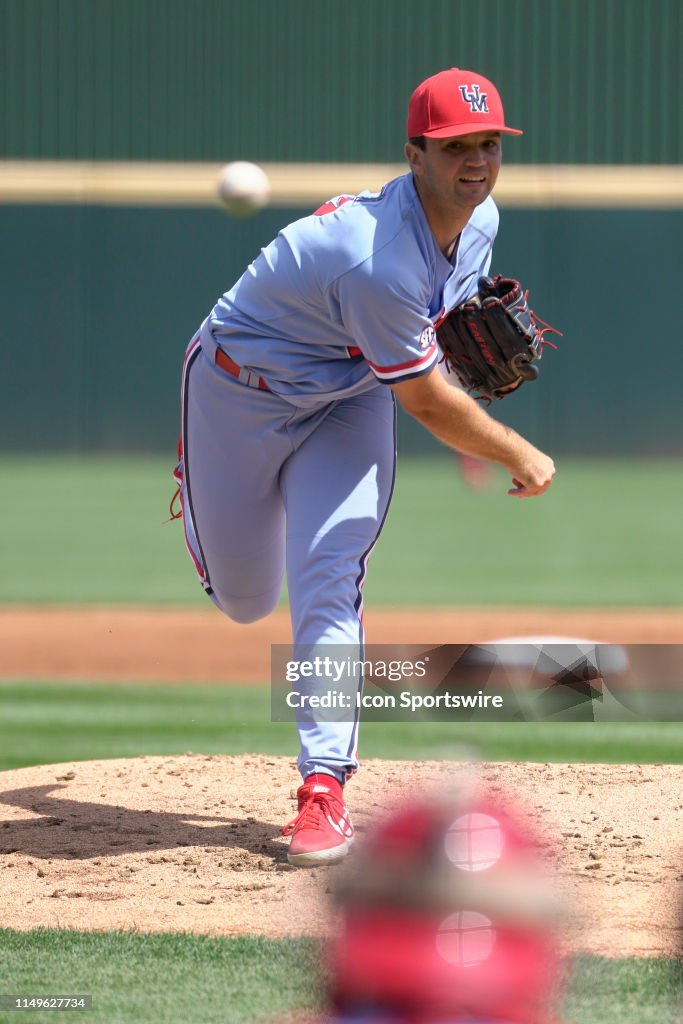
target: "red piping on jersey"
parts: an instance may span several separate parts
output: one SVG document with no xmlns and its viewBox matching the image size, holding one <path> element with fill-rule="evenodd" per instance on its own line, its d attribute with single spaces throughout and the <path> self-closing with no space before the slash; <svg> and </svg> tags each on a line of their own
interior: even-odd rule
<svg viewBox="0 0 683 1024">
<path fill-rule="evenodd" d="M 356 197 L 349 195 L 342 195 L 328 201 L 314 211 L 313 216 L 322 216 L 335 210 Z"/>
<path fill-rule="evenodd" d="M 197 574 L 203 583 L 207 579 L 205 569 L 195 553 L 190 542 L 187 532 L 187 519 L 185 513 L 182 490 L 179 498 L 181 506 L 181 513 L 183 521 L 184 531 L 184 537 L 187 550 L 194 564 Z"/>
<path fill-rule="evenodd" d="M 173 495 L 169 505 L 170 518 L 164 521 L 164 525 L 177 519 L 183 518 L 182 495 L 181 497 L 182 476 L 178 470 L 174 467 L 173 476 L 177 484 L 177 488 Z M 200 342 L 200 338 L 198 335 L 188 348 L 185 355 L 183 363 L 181 393 L 181 425 L 183 418 L 185 383 L 185 374 L 188 361 L 190 357 Z M 182 442 L 182 432 L 179 436 L 177 446 L 177 454 L 178 464 L 182 459 L 183 455 Z M 174 511 L 174 506 L 177 500 L 181 506 L 178 510 Z"/>
<path fill-rule="evenodd" d="M 432 357 L 436 348 L 436 342 L 434 342 L 422 357 L 408 362 L 387 367 L 378 366 L 368 360 L 369 365 L 375 372 L 386 373 L 392 373 L 418 366 L 427 361 Z"/>
</svg>

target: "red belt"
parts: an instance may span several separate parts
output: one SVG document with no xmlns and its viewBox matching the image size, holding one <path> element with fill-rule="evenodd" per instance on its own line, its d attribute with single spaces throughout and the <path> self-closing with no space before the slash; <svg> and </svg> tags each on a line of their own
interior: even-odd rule
<svg viewBox="0 0 683 1024">
<path fill-rule="evenodd" d="M 256 374 L 246 370 L 234 362 L 221 348 L 217 347 L 216 350 L 215 363 L 241 383 L 251 387 L 258 388 L 264 390 L 271 391 L 264 379 Z"/>
</svg>

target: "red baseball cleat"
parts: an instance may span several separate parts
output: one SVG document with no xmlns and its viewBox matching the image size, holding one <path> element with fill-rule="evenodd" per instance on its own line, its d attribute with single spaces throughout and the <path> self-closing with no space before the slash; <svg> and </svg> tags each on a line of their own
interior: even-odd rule
<svg viewBox="0 0 683 1024">
<path fill-rule="evenodd" d="M 294 866 L 317 866 L 334 863 L 344 858 L 352 845 L 354 830 L 344 803 L 342 786 L 334 777 L 324 774 L 311 774 L 297 791 L 298 805 L 298 815 L 282 829 L 282 835 L 292 835 L 287 861 Z"/>
</svg>

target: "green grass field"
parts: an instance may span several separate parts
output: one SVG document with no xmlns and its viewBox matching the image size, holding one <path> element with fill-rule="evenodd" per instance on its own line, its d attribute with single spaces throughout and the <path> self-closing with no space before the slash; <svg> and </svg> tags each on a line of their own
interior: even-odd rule
<svg viewBox="0 0 683 1024">
<path fill-rule="evenodd" d="M 558 461 L 557 477 L 550 491 L 539 499 L 521 501 L 506 496 L 507 478 L 501 470 L 492 492 L 480 494 L 467 490 L 451 457 L 400 460 L 394 503 L 373 557 L 365 593 L 367 603 L 610 605 L 683 605 L 683 547 L 680 543 L 680 510 L 683 505 L 683 471 L 678 461 Z M 0 602 L 115 602 L 206 603 L 186 553 L 179 521 L 164 525 L 172 492 L 171 458 L 1 458 L 0 464 L 6 496 Z"/>
<path fill-rule="evenodd" d="M 268 688 L 251 686 L 106 684 L 16 683 L 0 682 L 0 771 L 32 764 L 187 752 L 235 754 L 255 751 L 292 756 L 296 747 L 293 724 L 270 722 L 270 694 Z M 683 723 L 613 722 L 572 722 L 480 723 L 426 722 L 414 721 L 365 723 L 361 733 L 361 757 L 396 759 L 437 758 L 452 759 L 475 752 L 491 760 L 632 763 L 683 763 Z"/>
<path fill-rule="evenodd" d="M 292 1018 L 293 1011 L 310 1012 L 323 1006 L 319 947 L 307 940 L 272 941 L 259 938 L 221 939 L 183 934 L 139 934 L 134 932 L 97 934 L 45 929 L 28 933 L 0 929 L 0 947 L 3 953 L 0 971 L 0 990 L 9 994 L 91 994 L 94 1008 L 85 1018 L 92 1024 L 244 1024 Z M 579 1024 L 676 1024 L 675 1002 L 680 989 L 680 966 L 671 960 L 609 960 L 597 957 L 579 957 L 573 965 L 564 1002 L 567 1020 Z M 29 1020 L 49 1024 L 56 1019 L 56 1013 L 32 1011 Z M 16 1013 L 0 1012 L 0 1024 L 16 1020 Z"/>
</svg>

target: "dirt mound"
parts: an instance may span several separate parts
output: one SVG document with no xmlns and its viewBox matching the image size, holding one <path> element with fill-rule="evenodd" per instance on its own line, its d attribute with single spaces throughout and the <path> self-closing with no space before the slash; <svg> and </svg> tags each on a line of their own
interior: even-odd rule
<svg viewBox="0 0 683 1024">
<path fill-rule="evenodd" d="M 91 929 L 136 928 L 145 931 L 187 930 L 216 935 L 259 934 L 273 937 L 299 933 L 324 935 L 331 924 L 325 891 L 335 867 L 306 871 L 289 868 L 280 827 L 293 815 L 297 777 L 293 760 L 259 755 L 233 757 L 187 755 L 38 766 L 0 774 L 0 897 L 4 926 L 27 929 L 42 925 Z M 532 764 L 486 764 L 479 768 L 490 785 L 518 795 L 561 845 L 560 885 L 580 922 L 568 940 L 570 948 L 611 956 L 675 956 L 681 904 L 680 823 L 683 800 L 683 767 Z M 347 789 L 349 808 L 360 832 L 399 792 L 457 775 L 464 766 L 440 762 L 369 761 Z"/>
</svg>

